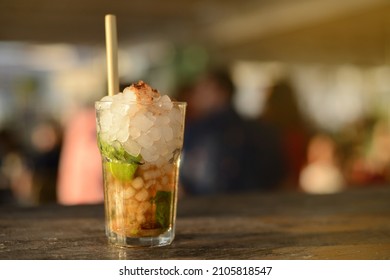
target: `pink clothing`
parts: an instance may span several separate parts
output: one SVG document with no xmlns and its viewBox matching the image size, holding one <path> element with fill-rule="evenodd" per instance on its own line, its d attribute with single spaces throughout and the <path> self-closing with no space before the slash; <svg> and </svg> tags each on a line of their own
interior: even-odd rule
<svg viewBox="0 0 390 280">
<path fill-rule="evenodd" d="M 60 160 L 59 175 L 57 189 L 58 203 L 69 205 L 82 204 L 91 204 L 103 202 L 103 191 L 101 157 L 97 146 L 96 129 L 96 123 L 95 112 L 92 108 L 78 112 L 68 125 L 65 131 L 63 147 Z"/>
</svg>

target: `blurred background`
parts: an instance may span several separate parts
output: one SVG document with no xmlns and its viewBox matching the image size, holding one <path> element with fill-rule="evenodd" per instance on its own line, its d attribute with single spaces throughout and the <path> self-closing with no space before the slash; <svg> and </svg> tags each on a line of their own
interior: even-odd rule
<svg viewBox="0 0 390 280">
<path fill-rule="evenodd" d="M 93 102 L 106 94 L 104 15 L 110 13 L 117 15 L 119 50 L 119 71 L 122 83 L 126 84 L 142 79 L 165 94 L 190 102 L 188 110 L 190 137 L 199 112 L 190 103 L 199 88 L 200 77 L 213 68 L 224 69 L 234 83 L 234 93 L 231 97 L 232 106 L 241 120 L 255 131 L 250 138 L 252 146 L 278 143 L 277 151 L 260 160 L 265 153 L 260 148 L 256 158 L 251 158 L 246 169 L 256 172 L 253 166 L 273 168 L 274 179 L 267 178 L 262 189 L 300 191 L 316 194 L 332 193 L 359 187 L 388 186 L 390 181 L 390 129 L 389 125 L 390 81 L 390 2 L 385 0 L 251 0 L 238 2 L 234 0 L 136 1 L 98 1 L 0 0 L 0 202 L 21 205 L 34 205 L 57 202 L 68 204 L 97 202 L 103 198 L 98 190 L 85 192 L 83 200 L 60 198 L 67 184 L 61 180 L 73 171 L 61 171 L 61 164 L 69 169 L 77 165 L 63 158 L 64 151 L 80 142 L 69 138 L 77 138 L 83 130 L 68 130 L 75 118 L 90 128 L 89 143 L 94 141 L 94 120 L 80 113 L 92 109 Z M 196 152 L 186 152 L 186 144 L 182 162 L 185 166 Z M 183 186 L 184 194 L 206 194 L 209 192 L 193 191 Z M 280 165 L 276 163 L 275 157 L 280 157 Z M 84 200 L 90 193 L 94 198 Z"/>
</svg>

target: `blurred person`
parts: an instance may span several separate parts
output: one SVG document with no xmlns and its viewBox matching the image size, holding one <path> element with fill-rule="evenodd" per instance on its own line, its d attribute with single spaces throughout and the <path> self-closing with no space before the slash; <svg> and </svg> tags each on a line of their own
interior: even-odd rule
<svg viewBox="0 0 390 280">
<path fill-rule="evenodd" d="M 284 186 L 288 188 L 298 188 L 299 184 L 299 175 L 306 161 L 306 151 L 311 132 L 307 128 L 296 99 L 295 93 L 293 88 L 287 79 L 283 79 L 278 82 L 272 87 L 269 90 L 263 114 L 260 116 L 260 120 L 275 128 L 281 142 L 286 170 L 286 174 Z"/>
<path fill-rule="evenodd" d="M 88 204 L 94 204 L 104 202 L 102 161 L 97 142 L 96 117 L 96 112 L 94 106 L 89 104 L 84 106 L 76 111 L 65 127 L 63 145 L 60 158 L 59 173 L 57 185 L 57 201 L 61 204 L 67 205 Z M 120 91 L 123 91 L 130 83 L 125 82 L 120 84 Z"/>
<path fill-rule="evenodd" d="M 52 119 L 47 119 L 37 123 L 33 128 L 30 137 L 32 149 L 30 156 L 32 167 L 32 199 L 35 204 L 53 203 L 56 202 L 56 187 L 58 172 L 60 154 L 62 142 L 62 131 L 59 123 Z"/>
<path fill-rule="evenodd" d="M 323 134 L 317 134 L 310 139 L 307 151 L 307 163 L 300 173 L 300 187 L 306 192 L 314 194 L 326 194 L 338 192 L 344 189 L 345 184 L 343 176 L 339 166 L 336 145 L 332 138 Z"/>
<path fill-rule="evenodd" d="M 261 129 L 254 129 L 254 125 L 245 121 L 237 114 L 232 105 L 232 100 L 235 90 L 234 85 L 228 73 L 224 70 L 218 69 L 207 73 L 199 79 L 187 98 L 188 106 L 188 117 L 185 132 L 180 178 L 185 194 L 203 195 L 247 190 L 257 188 L 268 188 L 275 184 L 278 179 L 272 178 L 273 174 L 268 168 L 272 165 L 265 162 L 266 154 L 273 154 L 269 144 L 274 142 L 266 140 L 268 136 L 264 136 L 262 150 L 264 154 L 258 157 L 261 153 L 257 147 L 261 147 L 256 139 L 262 139 L 257 137 Z"/>
<path fill-rule="evenodd" d="M 12 193 L 11 184 L 11 180 L 9 172 L 9 166 L 7 166 L 8 160 L 7 160 L 10 153 L 15 150 L 16 146 L 16 142 L 12 132 L 8 129 L 1 129 L 0 132 L 0 204 L 11 204 L 15 202 L 14 194 Z"/>
<path fill-rule="evenodd" d="M 67 124 L 65 129 L 64 136 L 63 147 L 61 153 L 58 182 L 57 187 L 57 199 L 59 203 L 67 205 L 84 204 L 91 204 L 103 202 L 103 193 L 102 174 L 101 159 L 97 144 L 96 117 L 94 107 L 79 110 Z"/>
<path fill-rule="evenodd" d="M 12 204 L 29 205 L 33 204 L 32 195 L 32 173 L 31 168 L 28 163 L 27 158 L 22 148 L 20 137 L 12 130 L 7 128 L 0 132 L 0 204 Z"/>
<path fill-rule="evenodd" d="M 177 100 L 182 102 L 186 102 L 187 106 L 185 118 L 186 123 L 190 122 L 191 123 L 193 119 L 196 119 L 198 114 L 199 114 L 196 108 L 196 104 L 192 104 L 189 99 L 191 98 L 194 87 L 193 83 L 187 83 L 183 85 L 182 85 L 177 88 L 175 93 L 174 95 Z"/>
</svg>

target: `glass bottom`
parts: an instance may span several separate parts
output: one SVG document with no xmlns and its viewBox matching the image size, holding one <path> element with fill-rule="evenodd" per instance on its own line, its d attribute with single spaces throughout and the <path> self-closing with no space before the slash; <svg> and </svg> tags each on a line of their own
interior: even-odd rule
<svg viewBox="0 0 390 280">
<path fill-rule="evenodd" d="M 129 237 L 118 234 L 114 232 L 108 232 L 107 230 L 107 235 L 109 243 L 116 246 L 123 247 L 157 247 L 170 245 L 173 242 L 175 234 L 173 229 L 171 228 L 163 233 L 157 236 L 134 237 Z"/>
</svg>

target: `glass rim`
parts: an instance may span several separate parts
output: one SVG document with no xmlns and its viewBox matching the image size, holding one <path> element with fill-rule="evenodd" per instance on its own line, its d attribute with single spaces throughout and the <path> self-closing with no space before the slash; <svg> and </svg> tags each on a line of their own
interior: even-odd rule
<svg viewBox="0 0 390 280">
<path fill-rule="evenodd" d="M 131 105 L 135 104 L 142 105 L 148 105 L 159 104 L 156 102 L 148 102 L 130 101 L 125 102 L 119 101 L 118 101 L 100 100 L 99 101 L 95 101 L 95 105 L 102 104 L 114 103 L 118 103 L 126 105 Z M 187 102 L 183 101 L 172 101 L 170 102 L 174 105 L 182 105 L 186 106 L 187 104 Z"/>
</svg>

